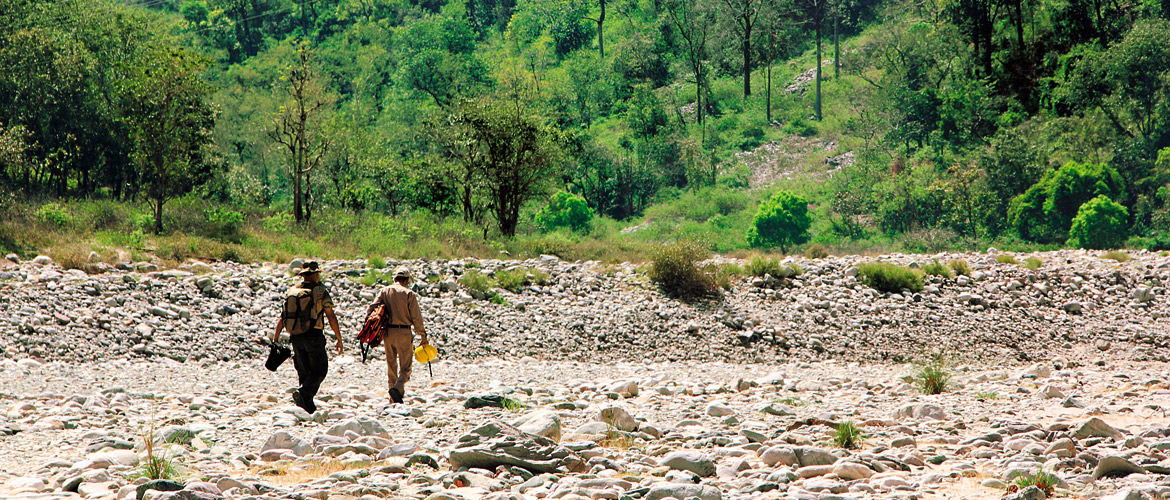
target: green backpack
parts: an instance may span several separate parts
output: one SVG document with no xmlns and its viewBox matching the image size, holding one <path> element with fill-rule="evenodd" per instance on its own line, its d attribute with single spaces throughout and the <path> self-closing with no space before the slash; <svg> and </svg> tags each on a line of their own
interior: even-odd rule
<svg viewBox="0 0 1170 500">
<path fill-rule="evenodd" d="M 303 288 L 304 284 L 300 284 L 288 289 L 283 306 L 282 317 L 286 328 L 291 336 L 299 335 L 307 332 L 315 327 L 317 320 L 314 299 L 312 291 L 318 284 L 309 285 L 309 288 Z"/>
</svg>

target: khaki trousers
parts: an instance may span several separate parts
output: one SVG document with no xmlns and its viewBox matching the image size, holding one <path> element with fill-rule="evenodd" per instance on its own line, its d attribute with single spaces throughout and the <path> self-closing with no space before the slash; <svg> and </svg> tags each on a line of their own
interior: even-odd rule
<svg viewBox="0 0 1170 500">
<path fill-rule="evenodd" d="M 392 328 L 386 332 L 383 340 L 387 364 L 388 389 L 397 389 L 403 394 L 405 394 L 404 386 L 409 380 L 412 369 L 413 357 L 413 336 L 410 329 Z"/>
</svg>

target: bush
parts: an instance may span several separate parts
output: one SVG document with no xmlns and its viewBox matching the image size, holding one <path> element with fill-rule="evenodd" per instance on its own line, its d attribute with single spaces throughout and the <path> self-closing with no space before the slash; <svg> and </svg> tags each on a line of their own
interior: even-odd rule
<svg viewBox="0 0 1170 500">
<path fill-rule="evenodd" d="M 968 262 L 964 260 L 958 259 L 954 259 L 950 261 L 949 260 L 948 265 L 955 274 L 956 275 L 964 276 L 968 276 L 971 274 L 972 270 Z"/>
<path fill-rule="evenodd" d="M 1030 486 L 1035 486 L 1046 494 L 1044 496 L 1052 496 L 1055 486 L 1059 484 L 1059 479 L 1053 474 L 1040 470 L 1025 473 L 1017 476 L 1008 488 L 1009 492 L 1015 492 Z"/>
<path fill-rule="evenodd" d="M 1023 267 L 1030 270 L 1035 270 L 1040 268 L 1043 264 L 1043 260 L 1035 257 L 1029 257 L 1024 261 Z"/>
<path fill-rule="evenodd" d="M 829 253 L 826 247 L 819 243 L 814 243 L 806 249 L 804 254 L 806 258 L 813 259 L 822 259 L 828 257 Z"/>
<path fill-rule="evenodd" d="M 521 287 L 528 284 L 527 275 L 527 269 L 518 268 L 517 269 L 497 271 L 494 275 L 495 281 L 499 287 L 516 293 L 520 291 Z"/>
<path fill-rule="evenodd" d="M 1030 241 L 1045 243 L 1054 243 L 1062 241 L 1069 237 L 1070 225 L 1075 215 L 1079 215 L 1079 207 L 1096 197 L 1120 198 L 1124 189 L 1123 179 L 1118 172 L 1107 164 L 1095 164 L 1070 162 L 1056 170 L 1051 171 L 1024 193 L 1012 200 L 1008 218 L 1021 237 Z"/>
<path fill-rule="evenodd" d="M 1018 260 L 1016 259 L 1014 255 L 1008 254 L 1000 254 L 995 257 L 996 261 L 1003 264 L 1014 264 L 1012 265 L 1018 264 Z"/>
<path fill-rule="evenodd" d="M 811 224 L 811 218 L 808 213 L 808 203 L 802 198 L 785 191 L 781 191 L 759 206 L 752 225 L 747 232 L 747 241 L 752 247 L 761 248 L 779 247 L 785 254 L 787 246 L 801 244 L 809 240 L 808 230 Z"/>
<path fill-rule="evenodd" d="M 236 243 L 242 242 L 243 236 L 240 230 L 244 220 L 243 216 L 240 212 L 215 208 L 204 211 L 204 216 L 207 222 L 207 228 L 204 235 L 209 238 L 225 242 Z"/>
<path fill-rule="evenodd" d="M 922 269 L 924 274 L 928 276 L 939 276 L 943 278 L 950 278 L 953 276 L 951 270 L 946 266 L 938 262 L 937 260 L 934 260 L 930 263 L 924 265 Z"/>
<path fill-rule="evenodd" d="M 1082 204 L 1071 224 L 1068 245 L 1080 248 L 1095 249 L 1119 248 L 1127 237 L 1127 228 L 1128 212 L 1125 207 L 1115 202 L 1102 194 Z"/>
<path fill-rule="evenodd" d="M 39 208 L 35 214 L 37 218 L 47 225 L 52 226 L 58 229 L 63 229 L 72 222 L 72 218 L 68 210 L 64 207 L 56 203 L 47 203 Z"/>
<path fill-rule="evenodd" d="M 708 297 L 718 292 L 716 282 L 709 270 L 700 268 L 697 263 L 709 257 L 709 252 L 698 243 L 690 241 L 682 241 L 671 244 L 661 245 L 652 252 L 652 263 L 648 273 L 650 280 L 656 284 L 669 296 L 685 299 L 694 299 Z"/>
<path fill-rule="evenodd" d="M 865 284 L 880 291 L 890 293 L 899 293 L 903 290 L 909 290 L 913 292 L 920 292 L 923 287 L 923 272 L 887 263 L 872 262 L 863 264 L 859 267 L 859 279 Z"/>
<path fill-rule="evenodd" d="M 491 278 L 484 274 L 476 270 L 467 270 L 459 280 L 467 288 L 487 293 L 493 285 Z"/>
<path fill-rule="evenodd" d="M 586 230 L 593 217 L 592 211 L 583 197 L 566 192 L 562 190 L 552 195 L 547 206 L 540 210 L 536 216 L 536 223 L 547 230 L 553 230 L 558 228 L 567 227 L 577 231 Z"/>
</svg>

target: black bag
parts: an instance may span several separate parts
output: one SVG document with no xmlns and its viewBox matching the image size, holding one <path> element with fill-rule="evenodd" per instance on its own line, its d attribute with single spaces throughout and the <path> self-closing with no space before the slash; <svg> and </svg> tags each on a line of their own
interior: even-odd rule
<svg viewBox="0 0 1170 500">
<path fill-rule="evenodd" d="M 265 363 L 265 367 L 270 371 L 276 371 L 278 367 L 292 355 L 292 350 L 288 347 L 282 346 L 276 343 L 271 343 L 268 357 Z"/>
</svg>

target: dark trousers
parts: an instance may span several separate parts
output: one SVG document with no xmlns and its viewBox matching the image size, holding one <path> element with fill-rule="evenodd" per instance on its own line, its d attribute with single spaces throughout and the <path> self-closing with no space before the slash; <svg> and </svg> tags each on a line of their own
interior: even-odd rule
<svg viewBox="0 0 1170 500">
<path fill-rule="evenodd" d="M 294 353 L 294 365 L 297 371 L 300 386 L 299 391 L 302 399 L 309 407 L 314 407 L 313 400 L 326 376 L 328 369 L 328 357 L 326 349 L 326 340 L 322 329 L 314 329 L 302 334 L 293 336 L 289 339 Z"/>
</svg>

